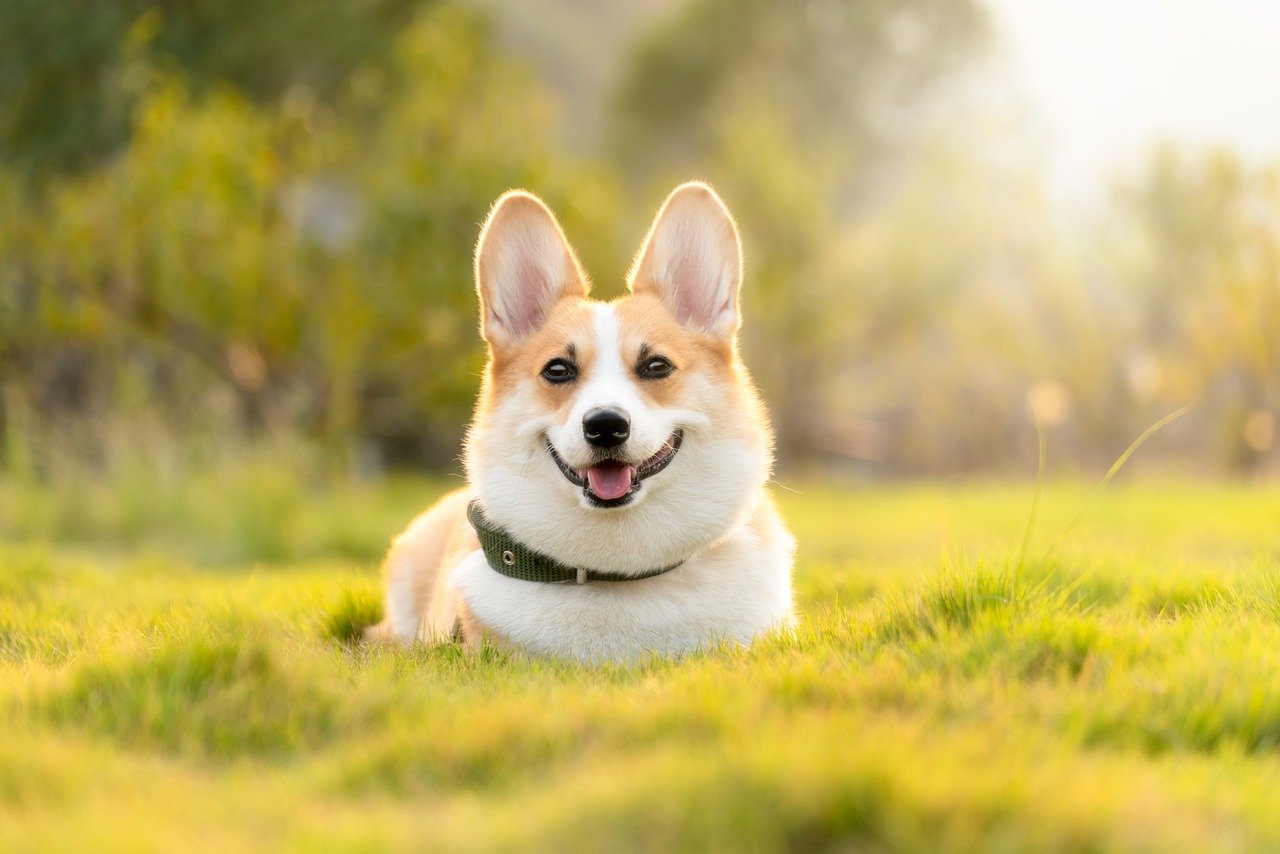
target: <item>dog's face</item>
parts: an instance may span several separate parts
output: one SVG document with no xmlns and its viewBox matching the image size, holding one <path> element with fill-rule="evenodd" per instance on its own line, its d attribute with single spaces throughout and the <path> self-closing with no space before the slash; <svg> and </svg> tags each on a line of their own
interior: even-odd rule
<svg viewBox="0 0 1280 854">
<path fill-rule="evenodd" d="M 481 306 L 481 331 L 490 348 L 490 359 L 466 450 L 467 471 L 490 517 L 532 547 L 571 565 L 635 573 L 674 563 L 725 533 L 767 478 L 771 460 L 771 437 L 758 400 L 736 353 L 741 256 L 736 226 L 720 199 L 704 184 L 678 187 L 662 207 L 629 275 L 630 295 L 607 304 L 587 299 L 587 282 L 553 215 L 537 198 L 521 192 L 504 195 L 492 210 L 477 247 L 476 274 Z"/>
</svg>

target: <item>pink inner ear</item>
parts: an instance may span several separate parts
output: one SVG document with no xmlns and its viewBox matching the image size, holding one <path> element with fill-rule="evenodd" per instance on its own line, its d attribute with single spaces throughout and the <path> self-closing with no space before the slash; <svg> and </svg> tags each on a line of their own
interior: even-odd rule
<svg viewBox="0 0 1280 854">
<path fill-rule="evenodd" d="M 555 303 L 570 290 L 573 263 L 555 235 L 536 232 L 510 236 L 508 243 L 497 245 L 492 270 L 492 299 L 489 308 L 490 317 L 514 339 L 526 336 L 541 326 Z"/>
<path fill-rule="evenodd" d="M 483 308 L 483 334 L 490 344 L 509 343 L 526 336 L 544 324 L 552 308 L 560 299 L 571 296 L 585 296 L 587 288 L 574 256 L 551 212 L 535 197 L 522 191 L 513 191 L 503 195 L 495 205 L 481 233 L 476 262 L 477 285 Z"/>
<path fill-rule="evenodd" d="M 731 336 L 738 330 L 737 293 L 741 272 L 740 247 L 736 228 L 726 208 L 710 188 L 703 184 L 691 183 L 677 188 L 662 206 L 646 241 L 632 278 L 633 291 L 656 292 L 676 318 L 687 325 L 718 336 Z"/>
<path fill-rule="evenodd" d="M 665 277 L 671 288 L 673 298 L 673 312 L 680 320 L 708 328 L 712 326 L 720 313 L 721 308 L 727 303 L 726 286 L 726 274 L 712 247 L 708 247 L 681 234 L 682 239 L 677 250 L 669 260 L 665 273 Z"/>
<path fill-rule="evenodd" d="M 519 247 L 510 269 L 509 284 L 503 289 L 499 320 L 516 336 L 527 335 L 541 326 L 556 298 L 561 283 L 552 281 L 551 272 L 543 266 L 523 247 Z"/>
</svg>

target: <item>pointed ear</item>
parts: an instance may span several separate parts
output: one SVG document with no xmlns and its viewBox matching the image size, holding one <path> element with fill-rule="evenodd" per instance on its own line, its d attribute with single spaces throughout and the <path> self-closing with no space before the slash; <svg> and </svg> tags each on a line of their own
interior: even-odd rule
<svg viewBox="0 0 1280 854">
<path fill-rule="evenodd" d="M 562 299 L 587 296 L 587 283 L 576 258 L 553 214 L 539 198 L 524 191 L 509 191 L 496 201 L 481 232 L 476 250 L 475 273 L 480 306 L 481 335 L 490 345 L 499 346 L 514 343 L 540 328 L 554 305 Z"/>
<path fill-rule="evenodd" d="M 736 225 L 727 208 L 711 187 L 701 182 L 690 182 L 676 188 L 661 207 L 627 278 L 632 293 L 657 295 L 682 324 L 723 338 L 732 338 L 740 327 L 739 296 L 742 274 L 741 245 Z"/>
</svg>

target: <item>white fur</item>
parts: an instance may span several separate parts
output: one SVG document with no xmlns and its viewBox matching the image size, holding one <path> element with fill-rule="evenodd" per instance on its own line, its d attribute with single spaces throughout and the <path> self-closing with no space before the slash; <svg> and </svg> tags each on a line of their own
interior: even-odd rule
<svg viewBox="0 0 1280 854">
<path fill-rule="evenodd" d="M 387 587 L 385 599 L 385 613 L 391 631 L 397 638 L 412 639 L 418 636 L 423 617 L 419 612 L 414 593 L 414 580 L 417 568 L 409 561 L 403 559 L 397 560 L 393 557 L 385 568 Z M 416 534 L 412 526 L 402 534 L 400 538 L 409 538 Z"/>
<path fill-rule="evenodd" d="M 532 654 L 588 662 L 637 660 L 650 653 L 678 655 L 722 641 L 746 644 L 768 630 L 787 628 L 793 619 L 789 568 L 795 543 L 769 508 L 753 508 L 770 515 L 760 536 L 740 525 L 730 535 L 690 556 L 679 569 L 653 578 L 622 582 L 592 582 L 584 585 L 528 583 L 495 573 L 478 550 L 465 560 L 454 573 L 454 583 L 474 614 L 509 642 Z"/>
</svg>

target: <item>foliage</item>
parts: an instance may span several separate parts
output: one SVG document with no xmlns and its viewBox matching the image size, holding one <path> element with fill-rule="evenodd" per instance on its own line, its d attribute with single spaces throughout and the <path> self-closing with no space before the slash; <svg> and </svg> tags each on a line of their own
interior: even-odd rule
<svg viewBox="0 0 1280 854">
<path fill-rule="evenodd" d="M 639 9 L 603 4 L 581 15 L 565 0 L 514 6 L 493 0 L 368 0 L 358 3 L 35 3 L 13 0 L 0 25 L 0 474 L 69 489 L 89 468 L 108 481 L 133 461 L 184 468 L 218 455 L 293 448 L 291 459 L 320 477 L 410 465 L 453 468 L 483 355 L 475 332 L 470 253 L 490 201 L 509 186 L 529 186 L 555 207 L 604 299 L 620 292 L 622 273 L 657 204 L 675 182 L 699 176 L 715 183 L 740 221 L 746 249 L 744 354 L 772 410 L 783 467 L 836 466 L 865 476 L 1031 471 L 1035 452 L 1031 408 L 1047 429 L 1055 465 L 1105 464 L 1146 424 L 1191 402 L 1193 410 L 1150 449 L 1179 468 L 1262 475 L 1280 465 L 1280 268 L 1280 186 L 1274 165 L 1248 163 L 1229 153 L 1162 149 L 1122 175 L 1099 210 L 1070 219 L 1050 202 L 1005 109 L 978 95 L 988 36 L 984 7 L 975 0 L 814 0 L 799 7 L 774 0 L 668 0 Z"/>
<path fill-rule="evenodd" d="M 299 546 L 268 563 L 201 568 L 194 551 L 124 552 L 107 561 L 86 559 L 81 548 L 29 540 L 7 527 L 0 556 L 0 720 L 11 737 L 0 742 L 0 844 L 7 848 L 83 846 L 175 847 L 192 840 L 243 847 L 414 848 L 590 848 L 771 850 L 820 846 L 1037 850 L 1269 848 L 1280 839 L 1273 794 L 1279 781 L 1280 703 L 1272 678 L 1280 645 L 1275 488 L 1167 483 L 1111 489 L 1051 563 L 1034 560 L 1084 500 L 1085 486 L 1051 481 L 1027 570 L 1015 573 L 1013 555 L 1030 496 L 1028 487 L 987 484 L 837 490 L 817 484 L 778 495 L 799 536 L 801 628 L 793 638 L 629 667 L 582 668 L 520 659 L 492 651 L 470 658 L 450 644 L 404 650 L 350 645 L 351 624 L 378 611 L 378 579 L 370 560 Z M 444 485 L 403 482 L 381 496 L 338 488 L 303 499 L 303 517 L 325 516 L 330 506 L 362 506 L 388 530 Z M 240 485 L 218 497 L 253 504 L 256 486 Z M 212 500 L 190 513 L 220 513 Z"/>
<path fill-rule="evenodd" d="M 724 122 L 747 109 L 772 114 L 786 130 L 789 141 L 811 154 L 840 152 L 842 178 L 870 177 L 870 160 L 888 145 L 897 148 L 915 117 L 913 108 L 940 80 L 967 60 L 985 33 L 985 16 L 978 3 L 929 0 L 877 0 L 873 2 L 814 0 L 798 10 L 794 4 L 772 0 L 696 0 L 641 42 L 620 91 L 618 141 L 627 164 L 644 175 L 656 161 L 661 167 L 697 165 L 720 148 Z"/>
<path fill-rule="evenodd" d="M 538 185 L 554 202 L 563 200 L 551 173 L 574 201 L 562 205 L 569 225 L 578 225 L 608 201 L 591 179 L 554 168 L 541 141 L 547 106 L 515 68 L 491 56 L 484 22 L 454 9 L 427 11 L 399 37 L 388 75 L 367 71 L 352 77 L 332 106 L 299 92 L 275 110 L 260 109 L 232 88 L 197 97 L 181 79 L 159 74 L 138 105 L 130 145 L 112 164 L 82 177 L 64 177 L 39 197 L 27 197 L 11 182 L 1 231 L 8 243 L 0 265 L 7 302 L 1 370 L 19 385 L 9 407 L 102 418 L 129 407 L 163 408 L 179 430 L 212 418 L 256 432 L 297 430 L 338 447 L 352 438 L 381 443 L 389 456 L 441 459 L 456 445 L 480 361 L 469 270 L 476 220 L 499 192 L 515 184 Z"/>
<path fill-rule="evenodd" d="M 847 354 L 841 352 L 861 319 L 856 313 L 863 284 L 836 263 L 842 231 L 861 221 L 877 177 L 894 168 L 927 132 L 929 110 L 945 80 L 972 59 L 985 37 L 985 18 L 979 4 L 902 0 L 869 3 L 821 0 L 803 6 L 770 0 L 695 0 L 641 41 L 620 87 L 614 132 L 616 157 L 622 171 L 642 186 L 669 183 L 677 175 L 693 173 L 712 179 L 726 194 L 743 230 L 749 277 L 747 356 L 774 411 L 783 458 L 802 458 L 833 440 L 823 429 L 831 420 L 831 392 Z M 881 316 L 892 313 L 891 305 L 875 305 Z"/>
<path fill-rule="evenodd" d="M 1249 471 L 1258 468 L 1275 442 L 1275 414 L 1280 398 L 1280 312 L 1280 169 L 1250 166 L 1228 152 L 1213 152 L 1195 158 L 1168 146 L 1155 151 L 1141 173 L 1121 186 L 1117 229 L 1131 240 L 1111 269 L 1117 288 L 1126 288 L 1137 305 L 1137 333 L 1146 348 L 1138 392 L 1160 399 L 1179 394 L 1199 399 L 1206 410 L 1216 415 L 1214 427 L 1221 432 L 1222 457 L 1231 469 Z"/>
<path fill-rule="evenodd" d="M 160 67 L 181 76 L 202 91 L 228 84 L 259 102 L 273 103 L 291 88 L 303 88 L 323 98 L 335 92 L 355 68 L 380 68 L 398 30 L 407 23 L 420 0 L 364 0 L 358 3 L 324 0 L 301 3 L 258 3 L 245 0 L 181 3 L 158 0 L 124 0 L 110 3 L 7 0 L 0 22 L 0 54 L 5 57 L 0 76 L 0 154 L 22 172 L 39 180 L 69 168 L 85 168 L 102 162 L 128 141 L 131 112 L 142 93 L 147 67 Z"/>
</svg>

